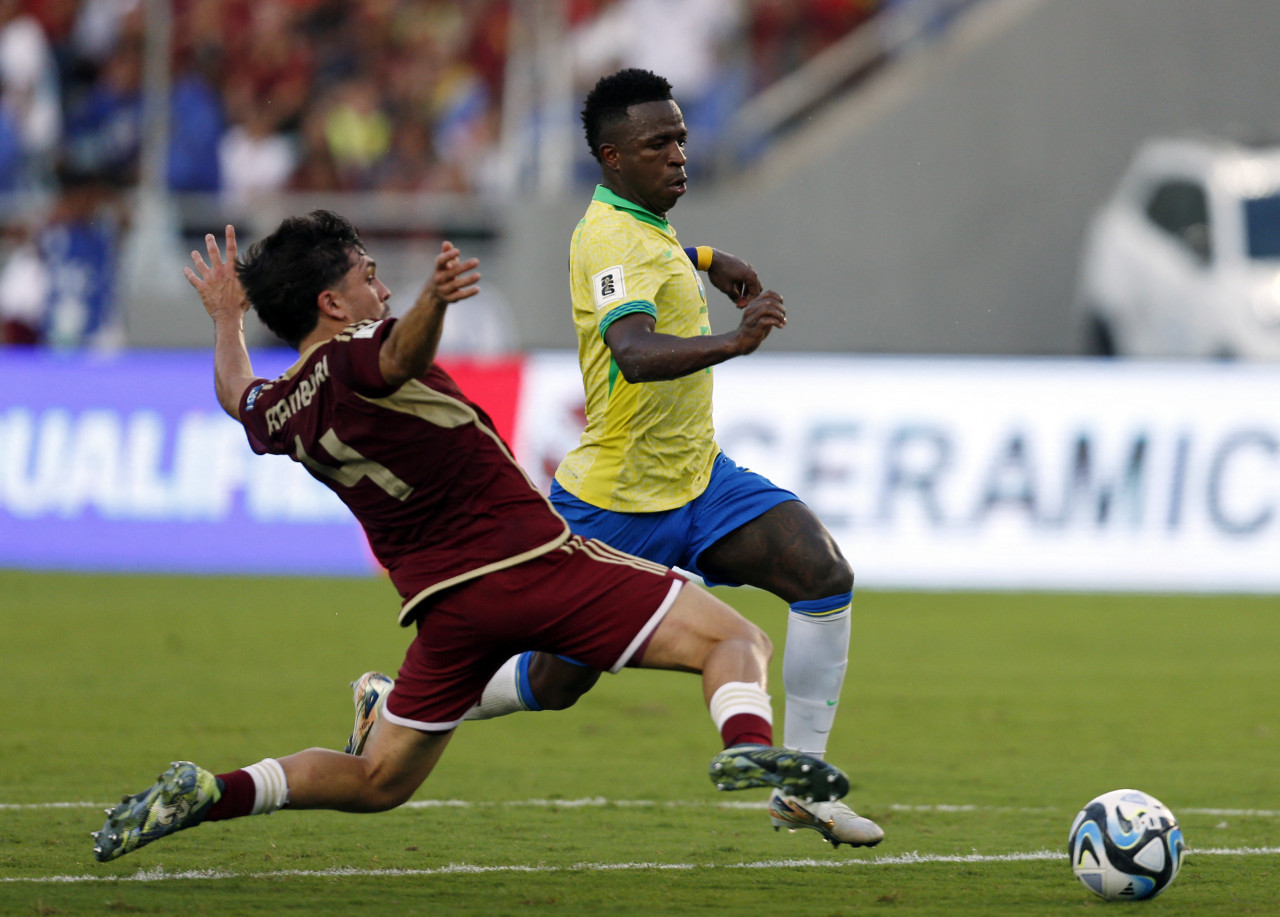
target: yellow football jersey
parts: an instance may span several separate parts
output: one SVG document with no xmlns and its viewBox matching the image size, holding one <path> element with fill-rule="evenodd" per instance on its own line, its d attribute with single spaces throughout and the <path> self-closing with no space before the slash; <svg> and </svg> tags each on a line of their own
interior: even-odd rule
<svg viewBox="0 0 1280 917">
<path fill-rule="evenodd" d="M 643 311 L 655 318 L 657 332 L 685 337 L 711 333 L 703 284 L 667 221 L 599 186 L 586 213 L 573 234 L 570 252 L 570 278 L 573 314 L 586 399 L 586 424 L 579 445 L 565 457 L 554 476 L 565 490 L 591 505 L 618 512 L 652 512 L 678 508 L 700 495 L 706 487 L 717 451 L 712 420 L 712 370 L 708 368 L 674 380 L 631 384 L 624 379 L 603 337 L 611 323 L 624 315 Z"/>
</svg>

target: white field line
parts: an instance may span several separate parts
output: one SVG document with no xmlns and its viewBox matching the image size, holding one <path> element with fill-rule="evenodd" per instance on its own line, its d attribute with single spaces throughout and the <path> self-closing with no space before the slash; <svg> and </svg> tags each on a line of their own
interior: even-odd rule
<svg viewBox="0 0 1280 917">
<path fill-rule="evenodd" d="M 1065 851 L 1039 850 L 1032 853 L 941 855 L 911 853 L 873 856 L 842 860 L 780 859 L 721 865 L 711 864 L 639 862 L 613 863 L 580 863 L 567 866 L 528 865 L 488 866 L 457 864 L 431 869 L 361 869 L 344 867 L 319 870 L 279 870 L 259 872 L 238 872 L 222 870 L 193 870 L 169 872 L 159 867 L 124 876 L 74 875 L 0 878 L 0 884 L 57 884 L 252 879 L 358 877 L 419 877 L 505 873 L 540 873 L 544 874 L 651 870 L 672 871 L 707 871 L 746 869 L 763 870 L 808 867 L 833 868 L 907 866 L 942 863 L 969 864 L 1038 861 L 1062 861 L 1066 859 Z M 1280 856 L 1280 847 L 1188 849 L 1187 856 Z"/>
<path fill-rule="evenodd" d="M 764 800 L 740 801 L 701 800 L 691 801 L 621 800 L 602 797 L 589 797 L 577 799 L 538 799 L 491 801 L 445 800 L 413 800 L 399 807 L 405 809 L 457 808 L 554 808 L 655 807 L 684 809 L 702 807 L 729 809 L 762 810 L 768 806 Z M 891 804 L 886 807 L 891 811 L 949 813 L 984 812 L 1024 814 L 1066 812 L 1058 807 L 1022 807 L 964 804 Z M 1280 810 L 1262 809 L 1178 807 L 1177 811 L 1182 814 L 1224 817 L 1244 817 L 1273 818 L 1280 817 Z M 80 801 L 37 803 L 0 803 L 0 812 L 9 811 L 63 809 L 104 809 L 112 807 L 112 803 Z"/>
<path fill-rule="evenodd" d="M 582 863 L 565 866 L 528 865 L 488 866 L 458 864 L 422 870 L 337 868 L 324 870 L 284 870 L 260 872 L 237 872 L 221 870 L 194 870 L 172 873 L 159 868 L 144 870 L 125 876 L 100 876 L 91 874 L 0 878 L 0 884 L 37 883 L 149 882 L 179 880 L 262 879 L 289 877 L 404 877 L 509 873 L 561 873 L 647 870 L 786 869 L 801 867 L 839 868 L 905 866 L 938 863 L 985 863 L 1065 860 L 1065 851 L 1042 850 L 1021 853 L 948 855 L 909 853 L 890 855 L 871 855 L 843 860 L 783 859 L 722 865 L 708 864 L 635 862 L 621 863 Z M 765 802 L 611 800 L 600 796 L 580 799 L 538 799 L 503 801 L 431 800 L 410 801 L 403 809 L 527 807 L 539 808 L 628 807 L 714 807 L 728 809 L 764 809 Z M 895 804 L 888 807 L 896 811 L 929 812 L 1009 812 L 1022 813 L 1063 811 L 1052 807 L 1018 807 L 942 804 L 922 805 Z M 1236 847 L 1232 848 L 1194 848 L 1187 851 L 1190 856 L 1280 856 L 1280 847 Z M 107 804 L 95 802 L 52 802 L 44 803 L 0 804 L 0 811 L 108 808 Z M 1278 817 L 1280 810 L 1209 808 L 1182 808 L 1183 813 L 1239 817 Z"/>
</svg>

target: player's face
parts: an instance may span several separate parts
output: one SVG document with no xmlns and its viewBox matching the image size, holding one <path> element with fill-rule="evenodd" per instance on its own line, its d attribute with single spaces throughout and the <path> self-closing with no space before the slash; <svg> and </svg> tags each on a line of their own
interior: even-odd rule
<svg viewBox="0 0 1280 917">
<path fill-rule="evenodd" d="M 680 109 L 674 101 L 659 101 L 634 105 L 629 110 L 629 122 L 618 130 L 618 141 L 611 155 L 605 155 L 605 164 L 620 187 L 610 188 L 625 198 L 641 205 L 659 216 L 664 216 L 687 190 L 685 144 L 688 134 Z"/>
<path fill-rule="evenodd" d="M 357 252 L 354 257 L 354 263 L 334 289 L 336 296 L 352 322 L 371 319 L 375 320 L 389 317 L 390 311 L 387 302 L 391 292 L 376 274 L 376 263 L 363 252 Z"/>
</svg>

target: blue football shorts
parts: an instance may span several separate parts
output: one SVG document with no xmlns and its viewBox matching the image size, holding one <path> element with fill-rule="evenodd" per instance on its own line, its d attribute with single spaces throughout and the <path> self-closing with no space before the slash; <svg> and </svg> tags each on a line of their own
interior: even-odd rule
<svg viewBox="0 0 1280 917">
<path fill-rule="evenodd" d="M 585 538 L 594 538 L 622 551 L 671 567 L 677 567 L 701 577 L 707 584 L 737 586 L 741 583 L 710 579 L 698 566 L 699 555 L 721 538 L 781 503 L 800 499 L 793 492 L 777 486 L 763 476 L 739 466 L 721 452 L 714 461 L 708 485 L 703 493 L 687 504 L 668 511 L 633 513 L 609 511 L 584 502 L 565 490 L 553 479 L 550 495 L 551 502 L 568 522 L 573 532 Z"/>
</svg>

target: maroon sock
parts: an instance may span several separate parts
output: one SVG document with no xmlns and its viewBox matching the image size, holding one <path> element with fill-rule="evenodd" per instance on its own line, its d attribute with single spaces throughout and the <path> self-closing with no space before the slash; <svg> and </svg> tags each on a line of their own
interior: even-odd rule
<svg viewBox="0 0 1280 917">
<path fill-rule="evenodd" d="M 759 715 L 750 713 L 740 713 L 729 717 L 721 727 L 721 735 L 726 748 L 744 744 L 773 745 L 771 723 Z"/>
<path fill-rule="evenodd" d="M 225 774 L 215 775 L 222 792 L 221 797 L 209 810 L 204 817 L 204 821 L 224 820 L 249 815 L 253 810 L 256 794 L 256 787 L 252 777 L 246 770 L 241 769 Z"/>
</svg>

